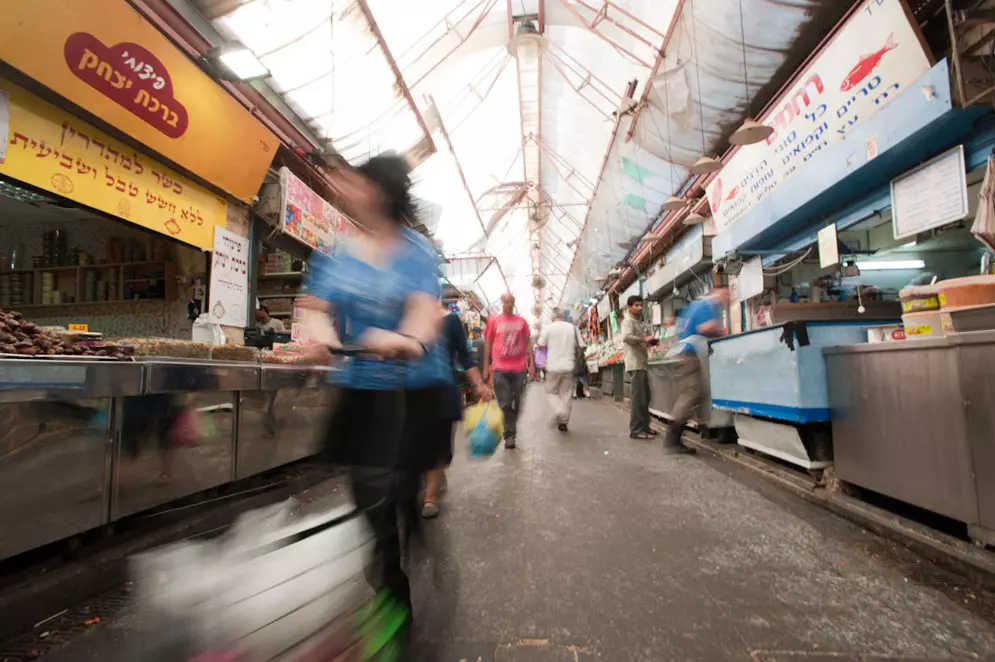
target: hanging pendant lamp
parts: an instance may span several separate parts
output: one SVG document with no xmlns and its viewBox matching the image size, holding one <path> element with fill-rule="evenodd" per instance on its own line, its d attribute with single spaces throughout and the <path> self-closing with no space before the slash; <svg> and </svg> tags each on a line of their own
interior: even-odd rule
<svg viewBox="0 0 995 662">
<path fill-rule="evenodd" d="M 763 142 L 773 134 L 774 130 L 772 127 L 759 123 L 750 118 L 746 118 L 743 123 L 729 138 L 729 142 L 734 145 L 748 145 Z"/>
<path fill-rule="evenodd" d="M 687 202 L 683 199 L 672 195 L 661 205 L 661 209 L 668 211 L 674 211 L 683 209 L 687 206 Z"/>
<path fill-rule="evenodd" d="M 699 225 L 705 222 L 706 219 L 707 218 L 696 212 L 692 211 L 689 215 L 684 218 L 682 222 L 686 226 L 690 226 Z"/>
<path fill-rule="evenodd" d="M 695 163 L 690 168 L 690 172 L 696 175 L 699 175 L 713 173 L 719 171 L 724 165 L 718 160 L 705 154 L 697 159 Z"/>
<path fill-rule="evenodd" d="M 763 141 L 770 137 L 774 132 L 773 128 L 759 123 L 750 118 L 746 118 L 743 123 L 728 139 L 731 144 L 740 146 L 758 143 Z M 748 110 L 751 101 L 748 77 L 748 65 L 746 52 L 745 24 L 742 0 L 739 0 L 739 7 L 741 30 L 741 40 L 743 56 L 743 65 L 744 85 L 746 93 L 746 106 Z"/>
</svg>

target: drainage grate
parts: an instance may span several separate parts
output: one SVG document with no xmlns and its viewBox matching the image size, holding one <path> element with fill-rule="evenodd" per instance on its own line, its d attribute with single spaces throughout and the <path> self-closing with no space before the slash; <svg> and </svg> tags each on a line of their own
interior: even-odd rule
<svg viewBox="0 0 995 662">
<path fill-rule="evenodd" d="M 122 613 L 132 602 L 129 585 L 124 585 L 99 597 L 91 599 L 82 604 L 59 613 L 36 625 L 32 630 L 0 644 L 0 662 L 24 662 L 38 659 L 57 650 L 91 629 L 101 627 Z"/>
</svg>

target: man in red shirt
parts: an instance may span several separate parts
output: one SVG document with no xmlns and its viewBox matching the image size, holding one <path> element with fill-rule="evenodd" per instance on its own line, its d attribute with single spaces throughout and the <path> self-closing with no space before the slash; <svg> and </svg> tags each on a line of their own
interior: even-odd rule
<svg viewBox="0 0 995 662">
<path fill-rule="evenodd" d="M 512 449 L 516 447 L 517 419 L 522 407 L 522 397 L 526 383 L 526 374 L 535 378 L 534 357 L 529 327 L 525 319 L 514 313 L 515 296 L 509 292 L 502 295 L 502 313 L 489 318 L 484 334 L 485 338 L 484 358 L 482 368 L 485 382 L 493 374 L 495 395 L 504 415 L 504 448 Z"/>
</svg>

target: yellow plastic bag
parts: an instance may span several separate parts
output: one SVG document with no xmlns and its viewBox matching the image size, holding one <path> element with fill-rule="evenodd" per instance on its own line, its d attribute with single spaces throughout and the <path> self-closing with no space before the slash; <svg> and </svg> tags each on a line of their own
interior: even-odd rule
<svg viewBox="0 0 995 662">
<path fill-rule="evenodd" d="M 497 403 L 493 401 L 476 403 L 465 409 L 463 419 L 464 429 L 468 437 L 470 454 L 474 456 L 492 455 L 504 433 L 503 413 Z"/>
</svg>

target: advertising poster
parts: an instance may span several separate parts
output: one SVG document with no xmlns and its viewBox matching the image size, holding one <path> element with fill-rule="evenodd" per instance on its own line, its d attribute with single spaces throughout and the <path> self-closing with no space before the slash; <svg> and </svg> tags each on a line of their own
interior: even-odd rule
<svg viewBox="0 0 995 662">
<path fill-rule="evenodd" d="M 341 238 L 357 233 L 356 228 L 344 215 L 308 187 L 284 166 L 280 171 L 282 203 L 281 208 L 281 224 L 285 232 L 315 250 L 327 255 Z"/>
<path fill-rule="evenodd" d="M 223 325 L 243 328 L 247 326 L 249 321 L 247 307 L 249 289 L 248 280 L 249 240 L 234 234 L 223 228 L 217 227 L 214 234 L 214 245 L 211 274 L 209 310 L 211 322 Z"/>
</svg>

